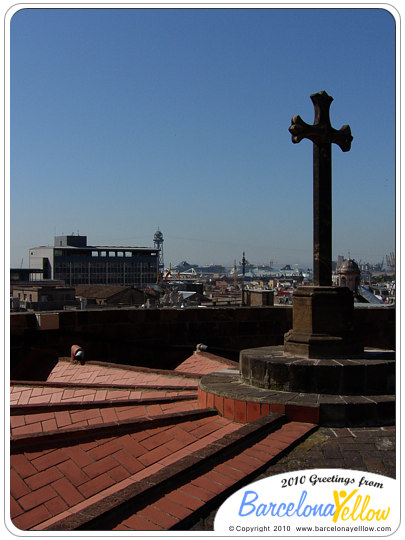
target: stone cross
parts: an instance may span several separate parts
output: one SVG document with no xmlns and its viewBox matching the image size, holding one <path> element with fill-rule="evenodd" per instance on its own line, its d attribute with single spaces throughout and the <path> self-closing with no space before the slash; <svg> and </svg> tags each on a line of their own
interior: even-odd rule
<svg viewBox="0 0 405 540">
<path fill-rule="evenodd" d="M 310 96 L 314 106 L 315 114 L 314 124 L 310 125 L 304 122 L 299 115 L 293 117 L 289 128 L 293 143 L 298 143 L 305 137 L 313 142 L 313 181 L 314 191 L 313 196 L 314 206 L 313 210 L 314 216 L 313 276 L 315 286 L 331 286 L 332 282 L 332 214 L 331 201 L 332 197 L 331 176 L 331 147 L 332 143 L 338 144 L 343 152 L 350 151 L 352 138 L 350 127 L 346 124 L 338 131 L 331 126 L 329 115 L 329 109 L 333 98 L 323 91 Z"/>
</svg>

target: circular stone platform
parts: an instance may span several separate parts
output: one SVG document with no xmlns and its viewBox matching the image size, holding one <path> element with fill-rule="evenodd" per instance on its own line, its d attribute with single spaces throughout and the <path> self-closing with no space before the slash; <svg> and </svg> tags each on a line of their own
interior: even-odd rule
<svg viewBox="0 0 405 540">
<path fill-rule="evenodd" d="M 393 351 L 369 350 L 352 358 L 324 359 L 311 359 L 283 354 L 283 346 L 278 347 L 265 347 L 243 350 L 240 354 L 240 371 L 242 381 L 257 387 L 292 392 L 319 393 L 345 395 L 380 394 L 390 394 L 395 393 L 395 360 Z"/>
<path fill-rule="evenodd" d="M 199 401 L 205 406 L 215 407 L 223 415 L 236 421 L 247 422 L 271 412 L 282 412 L 291 420 L 319 423 L 324 426 L 376 426 L 393 425 L 395 421 L 395 355 L 394 351 L 367 350 L 362 354 L 350 359 L 310 359 L 283 355 L 283 346 L 242 350 L 240 354 L 240 370 L 228 370 L 212 373 L 201 378 L 199 389 Z"/>
</svg>

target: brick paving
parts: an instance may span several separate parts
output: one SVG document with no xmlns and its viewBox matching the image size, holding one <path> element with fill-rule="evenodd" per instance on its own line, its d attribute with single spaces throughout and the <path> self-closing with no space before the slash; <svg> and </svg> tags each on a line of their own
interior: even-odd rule
<svg viewBox="0 0 405 540">
<path fill-rule="evenodd" d="M 91 362 L 83 365 L 73 364 L 67 359 L 60 359 L 45 382 L 12 382 L 10 390 L 11 457 L 11 517 L 14 525 L 23 530 L 42 528 L 59 520 L 66 514 L 71 515 L 95 497 L 107 498 L 124 487 L 126 481 L 137 482 L 237 430 L 241 426 L 198 405 L 196 390 L 199 376 L 192 374 L 194 362 L 184 366 L 186 371 L 155 370 Z M 222 367 L 220 362 L 209 359 L 210 369 Z"/>
<path fill-rule="evenodd" d="M 72 428 L 85 427 L 100 425 L 111 422 L 117 422 L 130 419 L 148 417 L 158 414 L 171 413 L 194 410 L 198 409 L 197 401 L 185 402 L 163 402 L 150 405 L 145 405 L 139 404 L 129 407 L 127 402 L 120 406 L 107 408 L 103 407 L 95 407 L 84 409 L 75 409 L 73 405 L 69 410 L 63 410 L 40 413 L 17 415 L 10 418 L 11 427 L 11 432 L 12 436 L 36 433 L 40 432 L 45 433 L 68 427 Z"/>
<path fill-rule="evenodd" d="M 158 397 L 182 396 L 187 395 L 187 391 L 174 389 L 166 390 L 147 388 L 138 389 L 128 388 L 130 389 L 121 388 L 117 389 L 114 385 L 110 388 L 79 388 L 72 383 L 72 388 L 67 383 L 64 387 L 38 383 L 32 384 L 27 383 L 23 384 L 16 383 L 10 385 L 10 405 L 29 405 L 50 403 L 71 402 L 101 401 L 106 402 L 113 400 L 123 400 L 140 399 Z M 191 389 L 188 393 L 195 396 L 195 390 Z"/>
<path fill-rule="evenodd" d="M 14 382 L 11 386 L 11 518 L 14 526 L 22 530 L 120 530 L 124 531 L 157 530 L 211 530 L 216 510 L 223 500 L 242 485 L 263 477 L 287 471 L 331 467 L 358 469 L 395 477 L 395 428 L 318 428 L 314 423 L 288 420 L 282 411 L 264 411 L 265 416 L 254 415 L 247 424 L 221 415 L 208 404 L 198 402 L 196 388 L 202 374 L 233 367 L 230 363 L 212 355 L 196 353 L 173 371 L 148 369 L 92 362 L 82 365 L 61 358 L 45 382 Z"/>
<path fill-rule="evenodd" d="M 132 508 L 130 516 L 126 517 L 114 526 L 112 530 L 138 530 L 140 526 L 145 530 L 164 530 L 173 529 L 186 530 L 187 520 L 192 520 L 194 515 L 209 502 L 229 493 L 229 488 L 234 488 L 237 481 L 250 476 L 267 464 L 270 460 L 293 442 L 304 436 L 315 427 L 310 424 L 291 422 L 282 427 L 246 449 L 223 462 L 214 466 L 210 470 L 199 476 L 183 483 L 175 488 L 159 494 L 150 504 L 143 505 L 134 513 Z"/>
<path fill-rule="evenodd" d="M 153 387 L 160 386 L 171 386 L 175 387 L 182 386 L 189 386 L 194 388 L 196 385 L 196 379 L 183 376 L 180 372 L 161 370 L 150 370 L 144 368 L 125 366 L 119 367 L 113 364 L 107 364 L 103 365 L 97 362 L 89 362 L 83 365 L 71 363 L 69 358 L 59 359 L 60 360 L 48 376 L 47 381 L 51 382 L 70 383 L 68 382 L 92 384 L 116 384 L 130 386 L 144 385 Z"/>
<path fill-rule="evenodd" d="M 238 368 L 238 363 L 231 360 L 225 359 L 206 352 L 202 353 L 196 352 L 195 353 L 178 366 L 176 367 L 174 371 L 179 371 L 202 375 L 226 368 Z"/>
<path fill-rule="evenodd" d="M 384 475 L 392 478 L 396 478 L 396 455 L 395 426 L 376 428 L 331 428 L 321 427 L 301 445 L 291 452 L 289 456 L 280 460 L 273 468 L 265 473 L 268 475 L 279 474 L 283 472 L 302 469 L 323 468 L 333 468 L 352 469 Z"/>
<path fill-rule="evenodd" d="M 303 442 L 256 477 L 253 481 L 279 474 L 308 469 L 315 469 L 336 468 L 358 470 L 378 474 L 392 478 L 396 478 L 396 447 L 395 426 L 378 428 L 332 428 L 320 427 Z M 217 508 L 196 517 L 194 524 L 190 526 L 190 530 L 212 531 Z"/>
<path fill-rule="evenodd" d="M 44 521 L 43 516 L 49 519 L 55 516 L 49 506 L 50 500 L 57 513 L 66 504 L 71 507 L 114 485 L 120 490 L 120 481 L 130 478 L 135 482 L 140 477 L 135 474 L 157 463 L 162 467 L 174 462 L 207 443 L 204 439 L 215 440 L 236 429 L 237 425 L 217 415 L 194 420 L 173 425 L 153 427 L 137 432 L 130 432 L 120 436 L 84 439 L 79 439 L 80 433 L 75 433 L 75 442 L 67 442 L 55 448 L 39 448 L 34 450 L 29 447 L 22 451 L 12 453 L 10 460 L 13 481 L 11 487 L 11 494 L 15 502 L 13 521 L 16 526 L 23 529 L 33 527 Z M 201 437 L 199 430 L 205 426 L 209 426 L 206 437 Z"/>
</svg>

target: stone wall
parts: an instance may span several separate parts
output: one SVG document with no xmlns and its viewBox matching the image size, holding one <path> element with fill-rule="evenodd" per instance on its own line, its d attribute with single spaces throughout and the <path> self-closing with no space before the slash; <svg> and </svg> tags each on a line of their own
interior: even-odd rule
<svg viewBox="0 0 405 540">
<path fill-rule="evenodd" d="M 238 307 L 171 309 L 108 309 L 59 312 L 58 316 L 50 314 L 42 314 L 39 323 L 34 313 L 11 313 L 11 378 L 28 378 L 37 363 L 53 365 L 58 356 L 69 356 L 71 344 L 80 344 L 86 351 L 86 359 L 108 361 L 131 365 L 141 365 L 171 369 L 190 355 L 198 343 L 206 343 L 209 351 L 237 361 L 240 349 L 283 344 L 284 333 L 292 327 L 292 306 L 268 306 L 262 307 Z M 368 307 L 355 309 L 355 323 L 367 346 L 386 348 L 395 348 L 395 308 Z"/>
<path fill-rule="evenodd" d="M 395 350 L 396 346 L 395 340 L 396 338 L 396 315 L 395 306 L 387 306 L 379 307 L 365 304 L 355 308 L 354 313 L 354 322 L 356 330 L 363 339 L 365 346 L 378 348 Z"/>
</svg>

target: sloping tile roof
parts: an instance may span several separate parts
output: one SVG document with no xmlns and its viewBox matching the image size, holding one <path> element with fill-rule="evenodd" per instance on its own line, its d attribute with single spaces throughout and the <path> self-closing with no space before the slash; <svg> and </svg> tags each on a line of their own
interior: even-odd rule
<svg viewBox="0 0 405 540">
<path fill-rule="evenodd" d="M 201 352 L 196 352 L 174 369 L 177 371 L 186 372 L 196 374 L 205 374 L 224 369 L 231 368 L 238 368 L 238 363 L 202 350 Z"/>
<path fill-rule="evenodd" d="M 185 361 L 176 371 L 157 370 L 98 362 L 75 364 L 66 358 L 60 359 L 45 382 L 25 381 L 11 381 L 11 517 L 14 527 L 23 530 L 150 530 L 187 529 L 188 520 L 210 501 L 223 494 L 247 476 L 259 471 L 290 444 L 315 429 L 313 425 L 286 421 L 282 414 L 274 413 L 247 424 L 241 424 L 219 415 L 216 408 L 203 408 L 196 397 L 200 373 L 229 367 L 229 361 L 204 353 L 199 353 Z"/>
<path fill-rule="evenodd" d="M 79 296 L 87 298 L 108 298 L 113 296 L 124 291 L 132 289 L 128 286 L 110 285 L 76 285 L 75 288 L 76 292 L 76 296 L 80 297 Z"/>
</svg>

